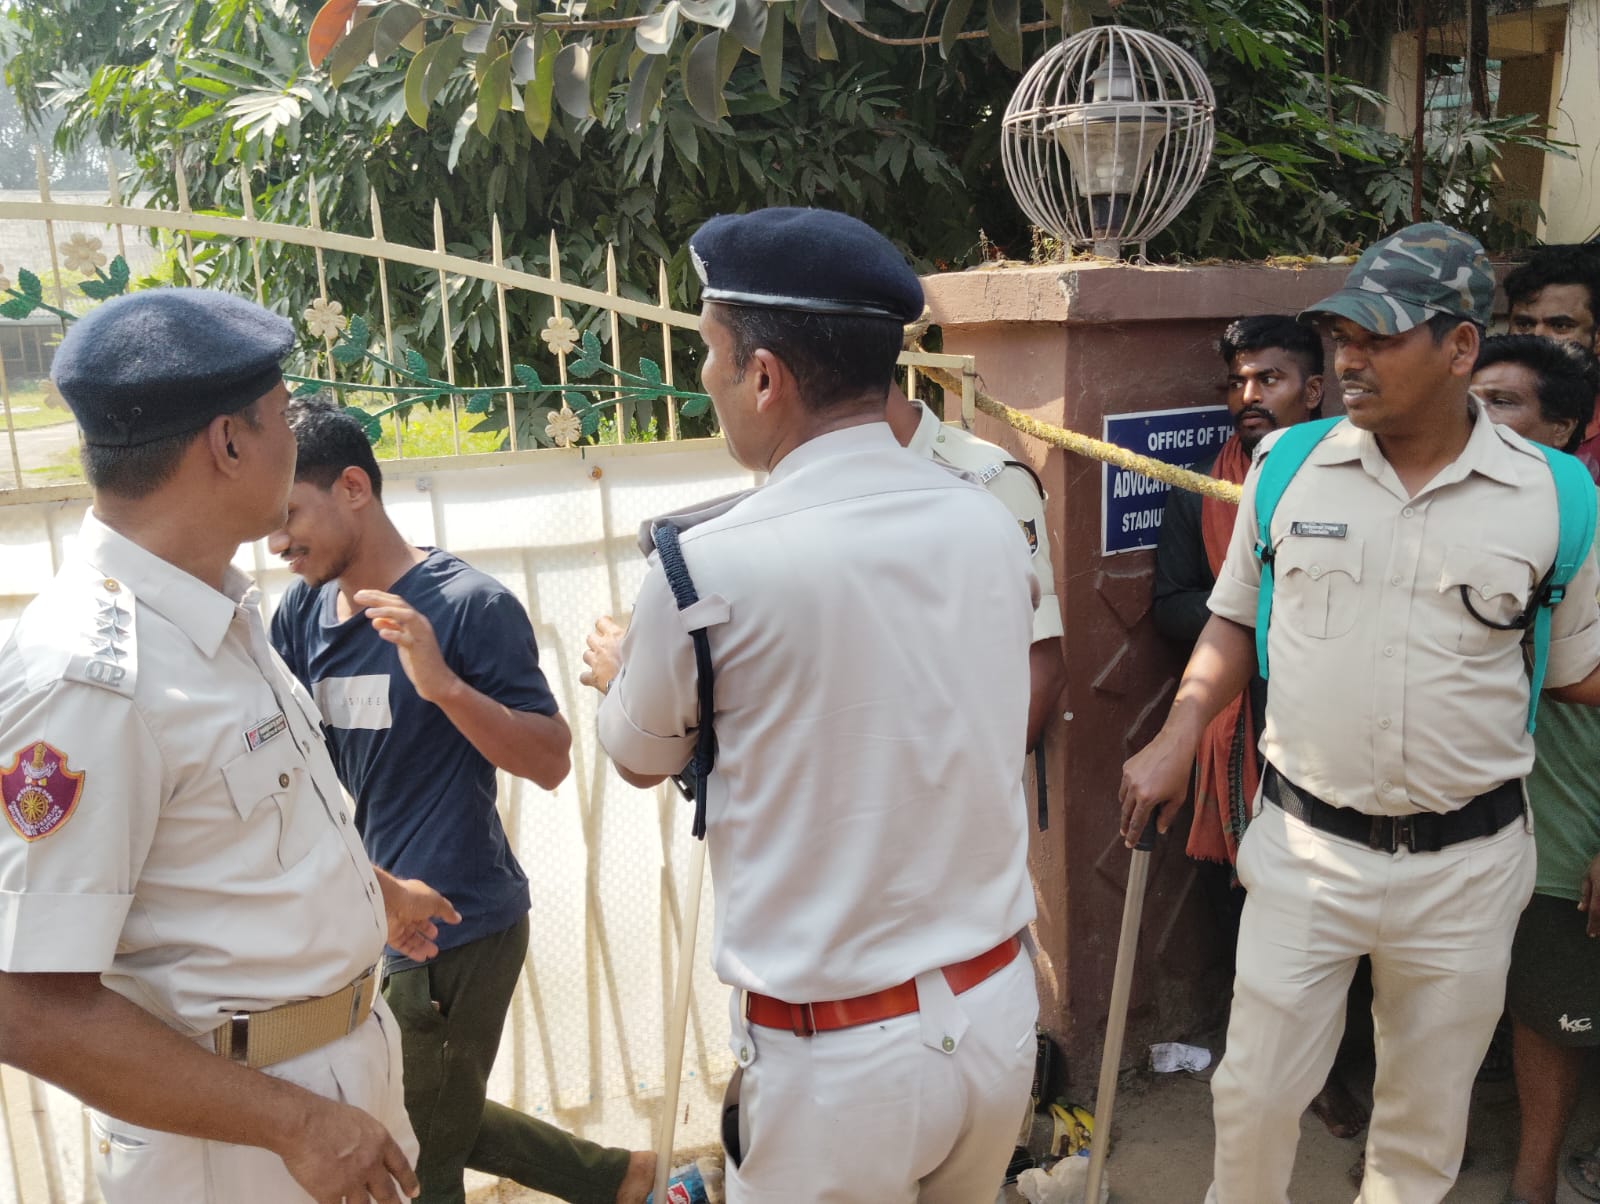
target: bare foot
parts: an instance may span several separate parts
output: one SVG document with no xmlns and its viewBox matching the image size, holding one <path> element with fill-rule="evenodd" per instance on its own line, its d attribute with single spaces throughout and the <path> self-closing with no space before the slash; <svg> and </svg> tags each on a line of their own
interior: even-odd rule
<svg viewBox="0 0 1600 1204">
<path fill-rule="evenodd" d="M 653 1189 L 658 1156 L 654 1152 L 633 1151 L 630 1155 L 628 1168 L 616 1194 L 616 1204 L 644 1204 Z"/>
<path fill-rule="evenodd" d="M 1322 1090 L 1311 1103 L 1310 1110 L 1320 1119 L 1331 1134 L 1340 1138 L 1353 1138 L 1364 1130 L 1368 1121 L 1368 1110 L 1355 1098 L 1337 1077 L 1330 1076 Z"/>
</svg>

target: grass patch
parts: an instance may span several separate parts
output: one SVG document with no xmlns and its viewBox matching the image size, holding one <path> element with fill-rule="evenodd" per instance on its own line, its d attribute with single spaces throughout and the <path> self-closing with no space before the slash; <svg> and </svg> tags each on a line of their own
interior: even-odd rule
<svg viewBox="0 0 1600 1204">
<path fill-rule="evenodd" d="M 399 419 L 401 458 L 396 449 L 396 415 L 386 415 L 381 419 L 383 434 L 374 447 L 375 456 L 381 460 L 398 458 L 413 459 L 450 456 L 456 453 L 450 408 L 447 404 L 434 408 L 415 406 L 407 417 Z M 481 420 L 479 415 L 461 413 L 458 420 L 461 454 L 473 454 L 497 451 L 500 443 L 500 432 L 472 433 L 469 428 Z"/>
<path fill-rule="evenodd" d="M 73 420 L 69 410 L 47 404 L 42 381 L 27 381 L 9 391 L 12 428 L 19 431 L 36 429 L 63 424 Z M 3 426 L 3 412 L 0 412 L 0 426 Z"/>
</svg>

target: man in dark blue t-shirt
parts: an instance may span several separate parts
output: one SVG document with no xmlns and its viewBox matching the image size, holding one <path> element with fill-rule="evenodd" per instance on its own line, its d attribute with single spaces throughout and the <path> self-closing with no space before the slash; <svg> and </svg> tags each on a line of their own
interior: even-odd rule
<svg viewBox="0 0 1600 1204">
<path fill-rule="evenodd" d="M 541 672 L 531 623 L 520 602 L 503 585 L 442 550 L 410 546 L 383 511 L 381 474 L 360 422 L 326 401 L 299 401 L 289 408 L 299 456 L 286 526 L 268 542 L 298 576 L 272 619 L 272 643 L 318 703 L 339 777 L 356 802 L 356 822 L 373 863 L 400 877 L 423 879 L 456 905 L 461 923 L 439 930 L 439 958 L 423 966 L 391 953 L 383 991 L 402 1028 L 406 1105 L 421 1146 L 417 1169 L 425 1204 L 462 1202 L 464 1168 L 484 1171 L 579 1204 L 642 1204 L 654 1178 L 654 1155 L 599 1147 L 485 1098 L 488 1078 L 529 941 L 529 888 L 495 809 L 497 767 L 552 790 L 570 771 L 570 734 Z"/>
</svg>

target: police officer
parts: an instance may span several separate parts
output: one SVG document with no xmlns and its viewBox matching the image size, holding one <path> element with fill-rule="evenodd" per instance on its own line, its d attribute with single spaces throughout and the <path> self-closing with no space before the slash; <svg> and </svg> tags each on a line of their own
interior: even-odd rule
<svg viewBox="0 0 1600 1204">
<path fill-rule="evenodd" d="M 898 440 L 912 451 L 957 470 L 970 473 L 1013 513 L 1025 541 L 1042 591 L 1033 621 L 1033 642 L 1030 648 L 1030 697 L 1027 740 L 1029 749 L 1035 748 L 1064 685 L 1065 671 L 1061 640 L 1064 630 L 1055 584 L 1045 519 L 1043 485 L 1033 470 L 996 445 L 959 426 L 945 423 L 921 401 L 908 399 L 897 385 L 890 385 L 885 418 Z"/>
<path fill-rule="evenodd" d="M 1038 587 L 1014 518 L 979 486 L 901 448 L 884 420 L 884 402 L 904 327 L 922 311 L 921 285 L 892 245 L 856 220 L 828 211 L 777 209 L 711 220 L 690 241 L 704 287 L 702 376 L 736 460 L 770 476 L 763 488 L 673 519 L 699 603 L 680 613 L 660 561 L 652 559 L 625 640 L 605 621 L 590 638 L 588 683 L 609 689 L 599 711 L 599 738 L 626 781 L 647 787 L 685 768 L 702 722 L 692 630 L 705 630 L 714 672 L 715 761 L 706 804 L 706 834 L 716 893 L 715 969 L 730 987 L 741 1106 L 727 1179 L 729 1203 L 806 1199 L 973 1204 L 997 1193 L 1030 1092 L 1037 996 L 1019 937 L 1034 913 L 1022 792 L 1028 661 Z M 936 662 L 920 654 L 932 641 L 945 651 Z"/>
<path fill-rule="evenodd" d="M 372 973 L 386 941 L 423 958 L 433 952 L 431 915 L 453 918 L 449 904 L 420 883 L 400 883 L 372 869 L 345 807 L 311 700 L 284 670 L 265 637 L 255 586 L 231 564 L 239 545 L 281 527 L 296 460 L 279 363 L 293 343 L 291 324 L 245 301 L 210 292 L 171 288 L 113 299 L 74 324 L 59 348 L 52 375 L 82 429 L 84 470 L 95 499 L 68 558 L 22 615 L 0 656 L 0 1059 L 59 1085 L 90 1105 L 100 1186 L 107 1201 L 394 1201 L 417 1190 L 409 1162 L 416 1148 L 402 1098 L 398 1038 Z"/>
<path fill-rule="evenodd" d="M 1274 578 L 1262 800 L 1239 848 L 1238 875 L 1247 889 L 1226 1053 L 1213 1083 L 1217 1143 L 1210 1200 L 1218 1204 L 1278 1204 L 1286 1200 L 1301 1114 L 1327 1076 L 1342 1025 L 1345 994 L 1358 957 L 1372 956 L 1377 1069 L 1361 1199 L 1368 1204 L 1435 1204 L 1448 1193 L 1460 1166 L 1472 1082 L 1501 1012 L 1512 933 L 1534 883 L 1534 851 L 1521 786 L 1534 757 L 1520 632 L 1501 627 L 1527 608 L 1557 549 L 1558 511 L 1551 470 L 1537 450 L 1485 417 L 1467 391 L 1495 288 L 1492 269 L 1475 239 L 1432 222 L 1409 227 L 1373 246 L 1354 267 L 1343 289 L 1306 311 L 1331 337 L 1349 421 L 1332 428 L 1289 482 L 1271 518 Z M 1202 633 L 1162 731 L 1123 769 L 1123 834 L 1134 840 L 1152 812 L 1164 827 L 1182 803 L 1199 732 L 1254 671 L 1258 587 L 1256 469 L 1246 478 L 1238 523 L 1209 605 L 1214 615 Z M 1567 701 L 1600 703 L 1600 579 L 1592 553 L 1554 610 L 1546 684 Z M 1269 462 L 1276 435 L 1261 445 Z"/>
</svg>

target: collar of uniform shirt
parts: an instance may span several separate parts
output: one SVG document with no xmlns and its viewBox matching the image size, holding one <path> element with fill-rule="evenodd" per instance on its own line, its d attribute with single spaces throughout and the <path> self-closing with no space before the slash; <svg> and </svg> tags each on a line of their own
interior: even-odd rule
<svg viewBox="0 0 1600 1204">
<path fill-rule="evenodd" d="M 230 565 L 225 578 L 226 594 L 219 592 L 105 525 L 90 511 L 85 516 L 76 553 L 105 576 L 125 582 L 141 604 L 150 606 L 183 631 L 203 654 L 212 658 L 220 647 L 240 603 L 247 604 L 255 589 L 253 582 L 236 568 Z"/>
<path fill-rule="evenodd" d="M 1499 483 L 1515 486 L 1518 480 L 1510 459 L 1516 454 L 1501 435 L 1501 429 L 1485 417 L 1476 403 L 1470 403 L 1473 425 L 1467 445 L 1453 463 L 1445 469 L 1431 485 L 1438 486 L 1454 482 L 1474 471 Z M 1309 458 L 1310 463 L 1324 465 L 1358 462 L 1375 479 L 1381 478 L 1388 465 L 1373 433 L 1347 424 L 1322 441 Z"/>
<path fill-rule="evenodd" d="M 771 471 L 768 477 L 768 484 L 775 483 L 812 462 L 834 455 L 869 450 L 895 448 L 901 447 L 886 421 L 874 421 L 828 432 L 802 443 L 789 452 Z"/>
<path fill-rule="evenodd" d="M 931 449 L 939 428 L 942 424 L 937 415 L 921 401 L 913 399 L 912 404 L 919 410 L 919 419 L 917 427 L 907 447 L 912 451 L 926 455 Z"/>
</svg>

